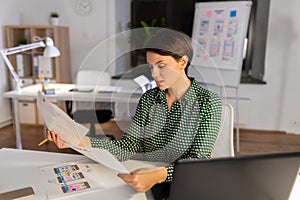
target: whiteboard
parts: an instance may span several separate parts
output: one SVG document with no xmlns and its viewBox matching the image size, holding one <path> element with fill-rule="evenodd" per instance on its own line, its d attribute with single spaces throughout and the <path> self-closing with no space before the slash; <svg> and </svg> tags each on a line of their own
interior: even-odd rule
<svg viewBox="0 0 300 200">
<path fill-rule="evenodd" d="M 189 71 L 189 75 L 193 76 L 201 82 L 204 82 L 208 84 L 215 84 L 221 86 L 232 86 L 236 87 L 239 85 L 241 74 L 241 70 L 245 53 L 245 41 L 247 33 L 252 2 L 250 1 L 234 1 L 230 2 L 200 2 L 195 4 L 194 22 L 192 35 L 194 52 L 194 56 L 191 64 L 193 65 Z"/>
</svg>

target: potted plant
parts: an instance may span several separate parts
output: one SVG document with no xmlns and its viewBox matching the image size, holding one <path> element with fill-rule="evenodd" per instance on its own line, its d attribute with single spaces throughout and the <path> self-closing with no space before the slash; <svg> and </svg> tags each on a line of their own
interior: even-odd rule
<svg viewBox="0 0 300 200">
<path fill-rule="evenodd" d="M 17 40 L 19 46 L 20 45 L 24 45 L 28 43 L 27 39 L 25 38 L 21 38 Z"/>
<path fill-rule="evenodd" d="M 135 32 L 131 35 L 131 42 L 134 46 L 138 48 L 143 47 L 144 43 L 146 43 L 156 32 L 160 30 L 160 28 L 165 28 L 166 26 L 166 22 L 164 17 L 163 17 L 160 19 L 155 18 L 148 22 L 141 20 L 140 22 L 143 29 Z"/>
<path fill-rule="evenodd" d="M 166 22 L 164 17 L 160 18 L 162 19 L 152 19 L 151 23 L 149 24 L 146 22 L 142 20 L 141 23 L 141 24 L 145 31 L 146 35 L 146 40 L 145 42 L 151 38 L 156 32 L 160 30 L 161 29 L 150 28 L 152 27 L 165 28 L 166 26 Z"/>
<path fill-rule="evenodd" d="M 58 25 L 59 23 L 59 14 L 56 12 L 51 12 L 50 15 L 50 24 L 53 25 Z"/>
<path fill-rule="evenodd" d="M 130 36 L 130 42 L 134 50 L 132 53 L 132 65 L 136 66 L 140 64 L 141 63 L 145 63 L 145 57 L 143 47 L 146 42 L 155 34 L 163 28 L 167 27 L 166 26 L 166 21 L 164 17 L 160 18 L 155 18 L 151 20 L 146 21 L 142 20 L 140 21 L 141 29 L 138 29 L 132 32 Z"/>
</svg>

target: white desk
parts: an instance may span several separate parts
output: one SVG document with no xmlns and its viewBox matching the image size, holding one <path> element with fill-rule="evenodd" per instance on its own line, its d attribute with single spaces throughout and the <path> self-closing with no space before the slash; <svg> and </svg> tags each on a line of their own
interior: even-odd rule
<svg viewBox="0 0 300 200">
<path fill-rule="evenodd" d="M 73 84 L 50 84 L 49 87 L 55 89 L 55 94 L 48 94 L 44 96 L 50 100 L 60 100 L 65 101 L 69 100 L 82 101 L 109 102 L 125 102 L 136 103 L 139 101 L 141 94 L 135 93 L 135 88 L 117 87 L 117 92 L 109 91 L 114 87 L 98 87 L 91 92 L 73 92 L 69 91 L 76 86 Z M 19 100 L 36 100 L 38 91 L 42 89 L 40 84 L 36 84 L 22 88 L 20 91 L 15 90 L 4 93 L 4 98 L 11 98 L 13 103 L 14 121 L 15 128 L 16 132 L 16 145 L 18 149 L 22 149 L 21 132 L 20 127 L 18 103 Z"/>
<path fill-rule="evenodd" d="M 290 196 L 289 200 L 299 200 L 300 198 L 300 175 L 298 175 L 298 178 L 297 178 L 292 191 Z"/>
<path fill-rule="evenodd" d="M 35 196 L 30 199 L 46 199 L 46 190 L 42 177 L 42 173 L 39 168 L 41 167 L 58 163 L 81 161 L 81 163 L 94 163 L 94 162 L 81 155 L 64 154 L 44 152 L 13 149 L 4 149 L 6 148 L 0 150 L 0 159 L 1 163 L 0 168 L 0 175 L 1 179 L 0 184 L 0 193 L 30 186 L 34 188 Z M 138 193 L 129 186 L 124 183 L 121 179 L 117 177 L 115 172 L 99 164 L 100 169 L 97 173 L 102 176 L 101 181 L 104 181 L 107 186 L 105 189 L 91 192 L 87 192 L 76 195 L 65 197 L 69 199 L 95 199 L 132 200 L 143 200 L 148 199 L 144 193 Z M 300 200 L 300 176 L 296 181 L 295 185 L 289 200 Z M 132 170 L 139 168 L 145 164 L 144 162 L 134 161 L 128 161 L 123 164 Z"/>
<path fill-rule="evenodd" d="M 43 178 L 43 174 L 40 169 L 42 167 L 59 163 L 81 161 L 81 163 L 94 163 L 94 161 L 90 160 L 85 157 L 80 155 L 64 154 L 44 152 L 13 149 L 0 149 L 0 156 L 1 163 L 0 168 L 0 175 L 1 179 L 0 184 L 0 193 L 22 188 L 29 186 L 33 188 L 35 195 L 28 199 L 36 199 L 38 200 L 50 198 L 46 191 L 45 185 L 45 181 Z M 147 199 L 145 193 L 139 193 L 121 180 L 117 175 L 117 173 L 99 164 L 99 168 L 97 165 L 97 175 L 103 177 L 98 181 L 104 183 L 105 188 L 100 190 L 65 196 L 63 199 L 103 199 L 126 200 L 143 200 Z M 145 163 L 138 161 L 128 161 L 123 164 L 129 169 L 136 169 L 144 165 Z"/>
</svg>

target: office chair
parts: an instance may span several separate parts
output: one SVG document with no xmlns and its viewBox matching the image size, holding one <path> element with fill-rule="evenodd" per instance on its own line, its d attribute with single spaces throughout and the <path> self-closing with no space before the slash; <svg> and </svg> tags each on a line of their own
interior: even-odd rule
<svg viewBox="0 0 300 200">
<path fill-rule="evenodd" d="M 111 107 L 111 103 L 101 102 L 80 102 L 66 101 L 66 109 L 69 116 L 79 123 L 90 123 L 90 136 L 95 137 L 96 130 L 95 125 L 99 123 L 103 123 L 109 121 L 112 117 L 112 110 L 107 107 Z M 82 70 L 77 72 L 76 86 L 80 88 L 82 86 L 86 87 L 90 87 L 96 89 L 98 85 L 107 86 L 111 84 L 111 77 L 108 72 L 93 70 Z M 115 139 L 113 135 L 104 135 L 113 140 Z"/>
<path fill-rule="evenodd" d="M 222 118 L 221 122 L 220 131 L 212 152 L 211 156 L 212 158 L 223 157 L 234 157 L 234 146 L 233 142 L 234 126 L 234 114 L 233 107 L 228 103 L 223 103 L 222 106 Z"/>
</svg>

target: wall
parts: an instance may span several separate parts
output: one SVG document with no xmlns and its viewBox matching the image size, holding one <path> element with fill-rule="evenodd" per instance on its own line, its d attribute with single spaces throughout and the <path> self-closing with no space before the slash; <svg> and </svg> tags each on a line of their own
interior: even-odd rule
<svg viewBox="0 0 300 200">
<path fill-rule="evenodd" d="M 2 96 L 3 92 L 8 90 L 7 73 L 8 70 L 4 67 L 4 63 L 2 57 L 0 60 L 0 106 L 1 110 L 0 115 L 0 127 L 4 126 L 11 121 L 11 109 L 10 107 L 9 100 L 3 98 Z M 1 0 L 0 15 L 0 25 L 2 26 L 4 23 L 18 20 L 18 15 L 16 16 L 8 17 L 10 16 L 10 12 L 14 9 L 14 6 L 9 2 L 5 2 L 6 6 L 2 6 L 5 0 Z M 4 40 L 0 39 L 0 48 L 3 48 L 3 41 Z M 0 38 L 3 38 L 3 31 L 1 31 L 0 34 Z"/>
<path fill-rule="evenodd" d="M 251 108 L 249 114 L 249 123 L 243 127 L 251 129 L 273 130 L 277 130 L 300 134 L 300 95 L 299 90 L 300 82 L 298 76 L 300 74 L 298 49 L 300 48 L 300 25 L 298 21 L 298 12 L 297 10 L 300 6 L 300 2 L 296 0 L 282 1 L 271 1 L 269 28 L 267 44 L 266 61 L 266 73 L 265 77 L 266 85 L 252 85 L 242 84 L 239 91 L 241 96 L 248 97 L 251 99 Z"/>
<path fill-rule="evenodd" d="M 287 130 L 289 132 L 296 133 L 300 133 L 300 94 L 299 90 L 300 86 L 300 81 L 299 77 L 300 73 L 299 54 L 300 42 L 300 31 L 299 14 L 300 2 L 296 0 L 293 0 L 291 4 L 284 6 L 284 3 L 280 1 L 276 2 L 278 6 L 274 8 L 274 20 L 272 21 L 274 25 L 272 28 L 274 28 L 273 34 L 270 37 L 274 43 L 274 47 L 270 47 L 273 49 L 276 59 L 276 49 L 282 49 L 281 54 L 282 58 L 281 69 L 282 83 L 281 87 L 283 92 L 281 98 L 282 106 L 280 110 L 281 112 L 281 117 L 278 122 L 280 123 L 280 128 Z M 280 37 L 284 39 L 278 43 L 276 39 L 276 38 Z"/>
</svg>

